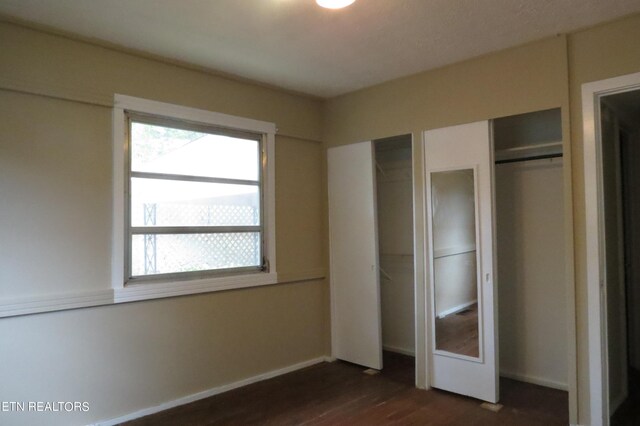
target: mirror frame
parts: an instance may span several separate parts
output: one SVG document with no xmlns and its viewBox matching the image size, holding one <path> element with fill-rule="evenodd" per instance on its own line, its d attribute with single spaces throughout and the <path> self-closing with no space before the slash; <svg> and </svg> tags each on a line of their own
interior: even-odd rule
<svg viewBox="0 0 640 426">
<path fill-rule="evenodd" d="M 424 240 L 427 245 L 428 261 L 427 263 L 429 270 L 427 274 L 430 301 L 429 305 L 431 310 L 430 315 L 430 325 L 432 354 L 455 358 L 478 363 L 484 363 L 484 347 L 483 324 L 484 308 L 481 303 L 483 299 L 482 284 L 482 264 L 481 241 L 480 216 L 478 188 L 478 163 L 466 166 L 461 166 L 433 169 L 427 170 L 426 195 L 427 215 L 426 220 L 428 237 Z M 474 186 L 474 207 L 476 251 L 476 286 L 478 301 L 478 357 L 473 357 L 452 352 L 437 349 L 436 343 L 435 290 L 434 246 L 433 221 L 432 186 L 432 177 L 433 173 L 460 171 L 462 170 L 473 170 Z"/>
</svg>

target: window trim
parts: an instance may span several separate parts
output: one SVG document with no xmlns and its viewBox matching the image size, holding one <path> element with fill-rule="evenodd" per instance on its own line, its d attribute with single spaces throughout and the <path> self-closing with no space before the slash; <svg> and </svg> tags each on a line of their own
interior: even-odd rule
<svg viewBox="0 0 640 426">
<path fill-rule="evenodd" d="M 212 125 L 146 114 L 142 114 L 126 109 L 125 114 L 125 142 L 129 149 L 125 161 L 126 176 L 125 181 L 125 227 L 126 231 L 125 258 L 125 287 L 132 284 L 165 282 L 177 279 L 183 280 L 204 278 L 216 276 L 225 276 L 262 271 L 265 266 L 264 261 L 265 245 L 264 234 L 264 204 L 263 183 L 265 174 L 262 160 L 267 154 L 265 149 L 264 134 L 260 133 L 227 129 Z M 131 178 L 156 179 L 165 181 L 170 180 L 185 182 L 202 182 L 217 183 L 258 187 L 260 196 L 260 224 L 255 226 L 155 226 L 151 228 L 144 226 L 131 226 Z M 177 129 L 192 130 L 208 134 L 236 137 L 257 142 L 260 153 L 259 160 L 258 180 L 245 180 L 216 177 L 144 172 L 132 170 L 131 149 L 131 127 L 133 123 L 147 124 Z M 168 234 L 200 234 L 256 232 L 260 234 L 259 265 L 223 269 L 219 270 L 204 270 L 138 275 L 134 276 L 132 269 L 132 243 L 134 235 L 146 235 L 152 228 L 155 235 Z"/>
<path fill-rule="evenodd" d="M 273 284 L 277 283 L 275 235 L 275 124 L 251 119 L 123 95 L 115 94 L 113 113 L 113 162 L 112 261 L 111 278 L 115 301 L 119 302 L 148 299 Z M 183 275 L 166 274 L 160 281 L 139 279 L 128 282 L 129 277 L 126 245 L 129 237 L 128 221 L 125 216 L 129 202 L 127 192 L 129 175 L 128 164 L 129 157 L 127 136 L 128 122 L 127 112 L 137 116 L 143 115 L 160 118 L 166 117 L 169 122 L 184 121 L 197 126 L 201 125 L 210 130 L 214 127 L 240 134 L 262 135 L 262 191 L 263 239 L 262 256 L 266 260 L 267 270 L 234 271 L 213 275 L 187 277 Z"/>
</svg>

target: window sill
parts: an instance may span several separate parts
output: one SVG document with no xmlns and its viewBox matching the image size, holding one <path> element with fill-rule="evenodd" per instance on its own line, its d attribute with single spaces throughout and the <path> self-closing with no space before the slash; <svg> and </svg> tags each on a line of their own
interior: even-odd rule
<svg viewBox="0 0 640 426">
<path fill-rule="evenodd" d="M 267 273 L 260 272 L 227 277 L 220 277 L 192 280 L 157 283 L 131 284 L 121 288 L 114 289 L 114 303 L 120 303 L 187 295 L 227 290 L 253 287 L 276 284 L 278 281 L 277 273 L 273 272 Z"/>
</svg>

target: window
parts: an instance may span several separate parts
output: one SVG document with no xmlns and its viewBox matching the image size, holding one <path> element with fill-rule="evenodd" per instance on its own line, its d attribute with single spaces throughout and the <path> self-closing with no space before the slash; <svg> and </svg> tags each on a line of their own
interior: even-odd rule
<svg viewBox="0 0 640 426">
<path fill-rule="evenodd" d="M 122 290 L 141 284 L 166 289 L 167 284 L 177 285 L 183 289 L 196 288 L 201 291 L 275 283 L 274 245 L 272 144 L 275 128 L 273 124 L 146 100 L 117 95 L 114 109 L 115 171 L 121 166 L 124 171 L 121 184 L 114 187 L 114 225 L 118 224 L 115 215 L 122 215 L 122 238 L 117 238 L 118 229 L 114 234 L 114 276 L 121 270 L 120 279 L 114 277 L 114 288 Z M 119 251 L 116 246 L 118 239 L 123 246 Z M 121 266 L 115 256 L 122 256 Z M 247 278 L 241 283 L 237 277 Z M 122 199 L 118 202 L 118 190 Z"/>
</svg>

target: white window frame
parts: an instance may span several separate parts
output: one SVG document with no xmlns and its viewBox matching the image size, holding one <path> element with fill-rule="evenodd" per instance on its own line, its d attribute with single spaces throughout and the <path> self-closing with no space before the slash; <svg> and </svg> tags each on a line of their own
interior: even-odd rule
<svg viewBox="0 0 640 426">
<path fill-rule="evenodd" d="M 175 296 L 266 285 L 277 283 L 275 233 L 275 124 L 246 118 L 123 95 L 115 94 L 113 113 L 113 185 L 112 236 L 112 262 L 111 279 L 114 292 L 114 303 Z M 263 200 L 263 255 L 268 266 L 266 271 L 241 272 L 231 275 L 211 276 L 193 279 L 178 278 L 160 282 L 127 282 L 127 255 L 128 233 L 126 216 L 128 200 L 126 194 L 128 174 L 127 165 L 127 112 L 146 114 L 226 129 L 263 134 L 263 148 L 262 182 L 261 188 Z"/>
</svg>

